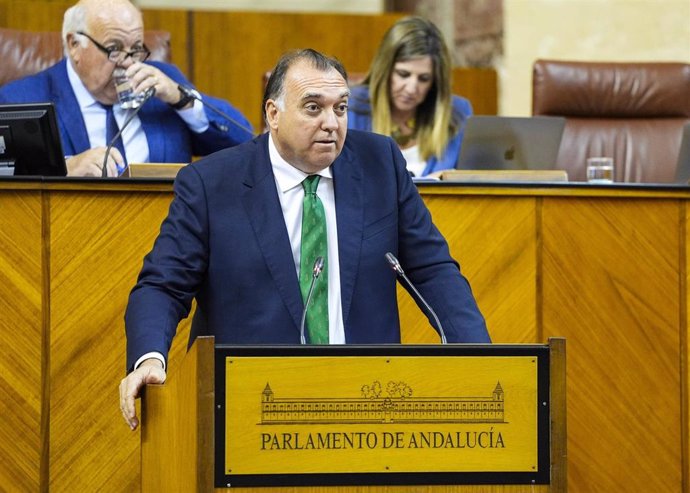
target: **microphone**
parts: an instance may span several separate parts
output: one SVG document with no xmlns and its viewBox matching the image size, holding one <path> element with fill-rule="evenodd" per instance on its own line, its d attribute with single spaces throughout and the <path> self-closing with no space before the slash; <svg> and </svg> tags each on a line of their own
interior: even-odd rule
<svg viewBox="0 0 690 493">
<path fill-rule="evenodd" d="M 199 97 L 196 91 L 182 85 L 178 85 L 178 90 L 182 93 L 184 98 L 189 98 L 197 100 L 201 102 L 205 106 L 219 115 L 229 121 L 237 127 L 249 134 L 252 139 L 255 135 L 252 130 L 246 127 L 212 104 Z"/>
<path fill-rule="evenodd" d="M 140 105 L 133 110 L 127 117 L 122 126 L 117 133 L 108 144 L 106 150 L 104 157 L 102 169 L 102 177 L 107 177 L 107 163 L 110 152 L 115 143 L 120 137 L 124 130 L 138 113 L 143 106 L 150 98 L 154 96 L 156 91 L 155 87 L 149 87 L 144 93 L 144 97 Z M 118 170 L 121 174 L 126 169 L 126 165 L 122 170 Z"/>
<path fill-rule="evenodd" d="M 399 277 L 403 279 L 416 296 L 422 303 L 428 312 L 431 314 L 437 325 L 441 339 L 441 344 L 447 344 L 446 336 L 439 319 L 434 311 L 412 283 L 407 277 L 398 260 L 392 253 L 388 252 L 384 256 L 392 269 Z"/>
<path fill-rule="evenodd" d="M 312 278 L 308 292 L 307 298 L 304 304 L 304 308 L 302 314 L 300 326 L 300 342 L 302 345 L 306 344 L 305 333 L 305 325 L 307 312 L 309 307 L 315 285 L 316 281 L 323 270 L 324 264 L 324 260 L 322 256 L 318 256 L 315 260 L 312 271 Z"/>
</svg>

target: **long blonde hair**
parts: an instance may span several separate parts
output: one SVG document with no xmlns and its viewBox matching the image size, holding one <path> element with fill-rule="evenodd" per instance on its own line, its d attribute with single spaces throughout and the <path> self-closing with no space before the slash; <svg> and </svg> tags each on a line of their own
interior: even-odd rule
<svg viewBox="0 0 690 493">
<path fill-rule="evenodd" d="M 439 29 L 432 22 L 420 17 L 406 17 L 395 23 L 384 36 L 363 83 L 369 86 L 372 114 L 372 131 L 385 135 L 391 135 L 394 126 L 391 116 L 390 80 L 395 63 L 427 56 L 431 58 L 433 66 L 433 80 L 432 85 L 425 99 L 416 110 L 415 126 L 420 155 L 426 161 L 432 156 L 441 156 L 459 123 L 452 120 L 450 55 Z"/>
</svg>

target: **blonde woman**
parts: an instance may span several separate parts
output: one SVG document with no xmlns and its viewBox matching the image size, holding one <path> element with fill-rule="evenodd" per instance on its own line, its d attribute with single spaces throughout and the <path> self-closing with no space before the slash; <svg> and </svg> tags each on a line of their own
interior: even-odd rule
<svg viewBox="0 0 690 493">
<path fill-rule="evenodd" d="M 386 33 L 373 60 L 369 71 L 361 85 L 353 87 L 348 109 L 348 128 L 366 130 L 394 137 L 407 161 L 408 170 L 415 176 L 424 176 L 434 172 L 454 168 L 459 156 L 465 120 L 473 113 L 469 100 L 451 94 L 449 53 L 440 31 L 432 22 L 420 17 L 407 17 L 394 24 Z"/>
</svg>

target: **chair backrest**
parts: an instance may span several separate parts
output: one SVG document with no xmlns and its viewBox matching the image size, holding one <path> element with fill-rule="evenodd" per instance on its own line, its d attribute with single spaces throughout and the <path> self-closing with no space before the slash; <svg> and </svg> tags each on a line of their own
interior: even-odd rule
<svg viewBox="0 0 690 493">
<path fill-rule="evenodd" d="M 57 32 L 33 32 L 0 28 L 0 76 L 0 86 L 22 77 L 34 74 L 52 65 L 64 57 L 61 33 Z M 170 62 L 170 33 L 166 31 L 146 31 L 144 41 L 151 53 L 151 60 Z"/>
<path fill-rule="evenodd" d="M 534 115 L 566 116 L 566 123 L 556 167 L 566 170 L 572 181 L 586 180 L 586 158 L 596 156 L 614 157 L 615 181 L 628 182 L 668 183 L 674 181 L 683 125 L 690 121 L 690 64 L 666 62 L 629 63 L 575 62 L 550 60 L 536 60 L 533 69 L 532 111 Z"/>
</svg>

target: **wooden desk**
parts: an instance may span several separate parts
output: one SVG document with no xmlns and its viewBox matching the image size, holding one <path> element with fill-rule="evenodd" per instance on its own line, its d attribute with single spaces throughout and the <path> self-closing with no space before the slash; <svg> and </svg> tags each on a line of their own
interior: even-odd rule
<svg viewBox="0 0 690 493">
<path fill-rule="evenodd" d="M 437 223 L 470 280 L 495 342 L 545 342 L 549 336 L 565 336 L 568 344 L 568 484 L 572 491 L 680 491 L 690 483 L 688 468 L 688 310 L 688 188 L 631 186 L 594 188 L 583 185 L 464 185 L 432 184 L 419 187 Z M 140 479 L 139 432 L 129 432 L 119 413 L 116 388 L 125 371 L 124 309 L 144 256 L 150 248 L 171 200 L 171 184 L 165 181 L 13 180 L 0 180 L 0 386 L 0 485 L 14 484 L 19 490 L 90 491 L 137 491 Z M 432 342 L 438 339 L 406 293 L 400 292 L 404 342 Z M 188 326 L 185 322 L 173 348 L 169 370 L 174 372 L 187 341 Z"/>
</svg>

